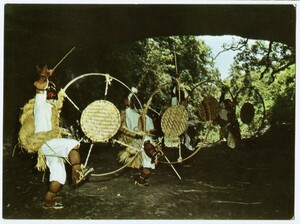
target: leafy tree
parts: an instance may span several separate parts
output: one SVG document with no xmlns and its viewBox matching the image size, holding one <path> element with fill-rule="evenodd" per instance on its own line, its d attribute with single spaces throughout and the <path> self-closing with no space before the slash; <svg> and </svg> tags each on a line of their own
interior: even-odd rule
<svg viewBox="0 0 300 224">
<path fill-rule="evenodd" d="M 291 68 L 285 71 L 278 74 L 273 84 L 274 86 L 271 90 L 271 94 L 273 94 L 274 105 L 271 109 L 270 114 L 270 122 L 273 123 L 277 122 L 278 123 L 290 123 L 295 124 L 295 70 L 295 66 L 291 66 Z"/>
<path fill-rule="evenodd" d="M 266 118 L 268 123 L 283 122 L 294 122 L 295 96 L 295 52 L 293 48 L 283 44 L 274 42 L 257 41 L 251 46 L 245 39 L 240 45 L 239 52 L 234 59 L 234 62 L 231 68 L 231 74 L 230 79 L 226 80 L 227 83 L 235 93 L 244 86 L 255 86 L 263 97 L 266 109 Z"/>
<path fill-rule="evenodd" d="M 270 41 L 271 42 L 263 41 L 257 41 L 251 45 L 247 44 L 243 39 L 244 46 L 243 44 L 243 50 L 236 55 L 234 61 L 233 67 L 239 73 L 244 75 L 249 76 L 251 72 L 260 72 L 260 79 L 267 77 L 269 84 L 273 82 L 275 78 L 275 75 L 295 64 L 295 49 L 284 44 L 279 43 Z"/>
<path fill-rule="evenodd" d="M 145 100 L 146 100 L 157 87 L 164 84 L 168 87 L 171 83 L 171 77 L 175 77 L 179 78 L 182 84 L 182 88 L 184 88 L 188 91 L 187 87 L 204 79 L 220 76 L 218 72 L 214 67 L 211 55 L 211 51 L 207 45 L 202 41 L 193 36 L 174 36 L 172 37 L 164 37 L 150 38 L 125 45 L 115 47 L 106 58 L 106 62 L 109 73 L 122 79 L 124 82 L 134 86 L 140 86 L 143 91 L 139 96 Z"/>
</svg>

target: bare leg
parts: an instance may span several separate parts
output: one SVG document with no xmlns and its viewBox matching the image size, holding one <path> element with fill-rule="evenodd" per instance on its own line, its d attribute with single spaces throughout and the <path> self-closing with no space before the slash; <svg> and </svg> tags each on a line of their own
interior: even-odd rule
<svg viewBox="0 0 300 224">
<path fill-rule="evenodd" d="M 150 176 L 151 172 L 150 168 L 143 168 L 142 173 L 141 171 L 141 176 L 146 179 Z"/>
<path fill-rule="evenodd" d="M 80 162 L 79 146 L 77 146 L 71 150 L 68 156 L 69 158 L 69 160 L 72 165 L 75 164 L 79 164 Z"/>
<path fill-rule="evenodd" d="M 58 192 L 62 189 L 62 186 L 59 182 L 55 181 L 51 181 L 50 184 L 48 192 L 46 194 L 44 199 L 42 203 L 43 208 L 48 209 L 62 209 L 63 207 L 64 206 L 60 203 L 56 203 L 55 201 L 55 197 Z"/>
<path fill-rule="evenodd" d="M 146 180 L 150 175 L 151 173 L 151 169 L 149 168 L 143 168 L 139 175 L 135 177 L 135 184 L 141 186 L 149 186 L 149 185 Z"/>
<path fill-rule="evenodd" d="M 44 201 L 48 202 L 52 202 L 54 199 L 54 198 L 58 192 L 62 189 L 62 185 L 58 182 L 57 181 L 53 181 L 51 182 L 50 183 L 50 184 L 48 192 L 46 193 Z"/>
<path fill-rule="evenodd" d="M 89 174 L 95 170 L 91 167 L 89 168 L 83 167 L 81 163 L 80 162 L 79 146 L 79 145 L 70 151 L 68 158 L 69 156 L 69 160 L 72 166 L 72 184 L 70 184 L 74 187 L 78 187 L 82 182 L 86 180 Z"/>
<path fill-rule="evenodd" d="M 81 169 L 80 158 L 80 156 L 78 148 L 80 147 L 75 147 L 75 148 L 71 150 L 68 157 L 69 157 L 69 160 L 72 166 L 72 185 L 74 186 L 76 183 L 77 178 L 78 180 L 78 171 L 82 170 Z"/>
</svg>

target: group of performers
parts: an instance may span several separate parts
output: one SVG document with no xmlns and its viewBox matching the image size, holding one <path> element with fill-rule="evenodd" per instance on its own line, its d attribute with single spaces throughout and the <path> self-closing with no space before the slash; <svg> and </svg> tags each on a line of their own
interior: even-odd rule
<svg viewBox="0 0 300 224">
<path fill-rule="evenodd" d="M 141 186 L 149 186 L 147 179 L 150 175 L 152 170 L 154 170 L 157 164 L 158 159 L 164 155 L 162 148 L 166 146 L 161 143 L 163 142 L 158 143 L 158 130 L 154 127 L 153 120 L 147 115 L 140 114 L 138 110 L 134 106 L 131 101 L 133 94 L 138 94 L 138 89 L 133 87 L 130 94 L 124 98 L 124 102 L 126 109 L 122 113 L 121 118 L 122 122 L 120 130 L 120 140 L 131 146 L 129 147 L 119 153 L 119 161 L 126 163 L 135 156 L 136 151 L 132 150 L 132 148 L 140 148 L 140 154 L 129 165 L 129 167 L 142 169 L 139 175 L 135 177 L 135 184 Z M 236 148 L 240 142 L 241 138 L 238 122 L 236 117 L 233 103 L 230 99 L 226 99 L 225 96 L 227 89 L 222 87 L 221 95 L 219 100 L 220 108 L 219 114 L 215 122 L 221 126 L 221 137 L 226 139 L 228 148 Z M 179 140 L 187 150 L 194 151 L 198 145 L 200 140 L 196 138 L 196 131 L 188 131 L 196 129 L 194 123 L 189 121 L 187 125 L 187 129 L 179 136 Z M 171 93 L 171 100 L 169 107 L 180 105 L 187 106 L 186 97 L 183 91 L 179 87 L 179 80 L 173 77 L 170 91 Z M 161 117 L 163 112 L 158 115 Z"/>
<path fill-rule="evenodd" d="M 43 161 L 50 171 L 49 182 L 49 188 L 42 203 L 43 209 L 59 209 L 63 208 L 62 203 L 56 200 L 56 196 L 66 182 L 66 175 L 65 162 L 68 162 L 72 167 L 72 186 L 76 187 L 86 180 L 89 175 L 93 172 L 93 168 L 85 167 L 80 161 L 80 155 L 79 151 L 80 143 L 77 139 L 63 138 L 59 131 L 52 135 L 45 135 L 57 130 L 57 123 L 53 122 L 53 119 L 59 117 L 59 110 L 54 110 L 57 106 L 57 102 L 59 99 L 55 84 L 48 79 L 55 73 L 46 66 L 40 69 L 37 65 L 38 80 L 33 83 L 36 89 L 33 112 L 34 118 L 34 131 L 33 135 L 36 140 L 38 136 L 43 139 L 42 143 L 35 147 L 39 155 L 39 159 Z M 127 164 L 130 167 L 140 169 L 139 174 L 134 177 L 134 183 L 139 186 L 149 186 L 147 180 L 153 170 L 156 168 L 159 158 L 165 156 L 162 149 L 162 145 L 157 141 L 157 130 L 155 129 L 153 119 L 146 114 L 141 114 L 134 106 L 132 102 L 134 94 L 138 94 L 138 89 L 132 88 L 130 94 L 124 97 L 124 104 L 125 108 L 121 113 L 121 123 L 119 131 L 119 140 L 125 143 L 128 147 L 118 153 L 119 161 L 125 163 L 133 161 Z M 217 121 L 221 126 L 222 133 L 227 140 L 229 148 L 235 148 L 240 137 L 238 124 L 233 110 L 233 106 L 229 100 L 224 98 L 225 92 L 223 88 L 220 100 L 221 110 Z M 172 79 L 171 92 L 171 98 L 170 107 L 178 105 L 185 101 L 184 93 L 178 87 L 178 79 Z M 187 149 L 192 151 L 197 146 L 191 144 L 191 136 L 185 131 L 180 137 L 184 139 L 184 144 Z"/>
</svg>

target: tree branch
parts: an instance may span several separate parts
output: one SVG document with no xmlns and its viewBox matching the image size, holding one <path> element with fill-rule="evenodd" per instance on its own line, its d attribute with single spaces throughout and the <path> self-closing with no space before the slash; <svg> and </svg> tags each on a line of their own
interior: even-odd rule
<svg viewBox="0 0 300 224">
<path fill-rule="evenodd" d="M 242 42 L 237 43 L 236 47 L 235 45 L 234 47 L 233 44 L 229 47 L 228 48 L 224 47 L 223 48 L 225 49 L 219 52 L 218 53 L 213 59 L 214 60 L 222 53 L 223 53 L 230 50 L 235 51 L 241 50 L 241 49 L 247 45 L 248 41 L 248 39 L 247 39 Z"/>
<path fill-rule="evenodd" d="M 273 41 L 270 41 L 267 55 L 266 56 L 266 60 L 264 59 L 265 57 L 263 57 L 261 61 L 265 60 L 266 62 L 266 67 L 264 71 L 260 74 L 260 80 L 262 79 L 271 66 L 270 59 L 270 55 L 272 48 Z"/>
<path fill-rule="evenodd" d="M 275 80 L 275 75 L 280 72 L 286 69 L 290 66 L 296 63 L 293 61 L 288 62 L 286 65 L 285 65 L 277 69 L 273 69 L 272 74 L 271 72 L 271 77 L 272 79 L 270 83 L 269 84 L 269 85 L 273 83 Z"/>
</svg>

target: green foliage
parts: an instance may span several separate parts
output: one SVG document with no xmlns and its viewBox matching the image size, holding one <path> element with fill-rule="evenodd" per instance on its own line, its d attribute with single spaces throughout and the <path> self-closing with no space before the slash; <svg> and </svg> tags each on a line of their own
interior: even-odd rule
<svg viewBox="0 0 300 224">
<path fill-rule="evenodd" d="M 266 123 L 287 122 L 294 122 L 295 114 L 295 53 L 293 48 L 280 43 L 260 41 L 256 41 L 253 45 L 245 44 L 242 50 L 238 53 L 234 59 L 234 62 L 231 68 L 231 74 L 230 79 L 226 80 L 227 83 L 235 94 L 241 87 L 249 86 L 255 86 L 263 98 L 266 110 Z M 259 102 L 258 103 L 253 106 L 258 106 Z"/>
<path fill-rule="evenodd" d="M 220 95 L 220 90 L 222 85 L 219 72 L 215 69 L 210 48 L 204 44 L 203 40 L 190 36 L 174 36 L 168 37 L 150 38 L 132 43 L 122 45 L 112 49 L 106 57 L 106 64 L 108 69 L 108 73 L 118 78 L 130 86 L 139 86 L 143 91 L 139 91 L 139 97 L 145 104 L 152 93 L 159 87 L 164 86 L 163 90 L 154 96 L 152 106 L 158 106 L 154 109 L 159 109 L 170 102 L 170 96 L 169 89 L 171 82 L 171 77 L 177 77 L 180 81 L 181 88 L 187 96 L 193 94 L 198 97 L 191 98 L 190 104 L 195 108 L 190 111 L 192 117 L 197 117 L 197 106 L 208 93 L 218 99 Z M 229 87 L 233 97 L 238 95 L 238 99 L 237 115 L 244 102 L 251 101 L 256 110 L 256 115 L 253 123 L 246 128 L 242 126 L 241 127 L 243 133 L 248 127 L 253 135 L 253 130 L 259 129 L 264 118 L 267 123 L 278 121 L 283 122 L 293 120 L 294 103 L 295 87 L 295 72 L 293 66 L 295 59 L 295 54 L 294 49 L 280 43 L 261 41 L 257 41 L 253 44 L 249 44 L 248 40 L 243 39 L 231 46 L 224 46 L 228 49 L 238 51 L 231 68 L 231 76 L 223 82 Z M 244 87 L 254 87 L 258 92 L 252 90 L 248 88 L 241 92 Z M 218 137 L 218 129 L 213 131 L 216 140 Z M 202 83 L 195 91 L 194 87 L 198 83 Z M 215 80 L 212 82 L 204 82 L 204 80 Z M 266 115 L 264 115 L 264 105 L 266 110 Z M 282 106 L 286 109 L 281 110 Z"/>
<path fill-rule="evenodd" d="M 295 64 L 295 49 L 286 45 L 277 42 L 257 41 L 251 45 L 243 40 L 245 44 L 242 51 L 237 54 L 234 59 L 233 68 L 238 74 L 249 76 L 253 72 L 260 72 L 260 79 L 262 79 L 266 76 L 269 83 L 273 82 L 276 74 L 289 68 L 291 65 Z"/>
<path fill-rule="evenodd" d="M 274 123 L 277 122 L 282 123 L 286 122 L 294 124 L 295 122 L 295 70 L 295 66 L 292 66 L 292 68 L 288 70 L 277 75 L 276 79 L 272 85 L 274 85 L 273 90 L 279 90 L 277 91 L 271 91 L 273 92 L 273 96 L 274 104 L 270 111 L 270 122 Z"/>
<path fill-rule="evenodd" d="M 139 93 L 139 97 L 145 102 L 157 87 L 164 86 L 166 90 L 168 89 L 171 84 L 171 77 L 176 77 L 180 80 L 182 89 L 184 89 L 186 93 L 189 91 L 189 86 L 204 79 L 219 77 L 219 74 L 214 67 L 211 55 L 211 50 L 200 40 L 193 36 L 174 36 L 172 37 L 166 37 L 150 38 L 120 46 L 116 46 L 107 56 L 105 62 L 109 73 L 131 86 L 139 86 L 143 91 Z M 161 92 L 160 98 L 166 98 L 168 93 Z"/>
<path fill-rule="evenodd" d="M 138 97 L 144 105 L 156 89 L 161 88 L 153 97 L 151 107 L 159 111 L 165 106 L 170 104 L 170 89 L 172 76 L 179 79 L 181 89 L 188 98 L 188 104 L 190 116 L 197 125 L 199 136 L 205 136 L 207 129 L 207 122 L 199 121 L 199 105 L 206 96 L 212 96 L 219 100 L 221 89 L 224 84 L 229 87 L 230 93 L 227 93 L 226 98 L 232 99 L 236 96 L 237 116 L 240 116 L 239 111 L 246 102 L 251 101 L 256 110 L 253 122 L 247 127 L 241 125 L 241 130 L 244 136 L 250 128 L 250 136 L 259 128 L 263 119 L 268 123 L 281 122 L 293 122 L 295 106 L 295 54 L 294 49 L 279 43 L 258 41 L 250 45 L 246 39 L 230 46 L 226 45 L 226 49 L 238 51 L 231 68 L 231 76 L 222 82 L 219 71 L 214 67 L 214 61 L 211 50 L 202 40 L 193 36 L 174 36 L 172 37 L 164 37 L 150 38 L 130 43 L 124 43 L 113 48 L 101 60 L 105 72 L 119 79 L 130 87 L 139 87 Z M 90 98 L 101 95 L 100 91 L 105 88 L 105 82 L 97 82 L 92 80 L 84 87 L 87 92 L 83 98 Z M 109 91 L 114 102 L 122 102 L 121 98 L 129 92 Z M 212 130 L 208 140 L 212 142 L 219 140 L 219 126 L 215 125 Z M 114 83 L 114 90 L 122 90 Z M 260 92 L 258 93 L 251 88 L 253 87 Z M 264 104 L 266 111 L 266 116 L 264 116 Z M 86 101 L 80 98 L 79 103 Z M 79 92 L 75 88 L 73 92 Z M 84 104 L 79 107 L 84 108 Z"/>
</svg>

